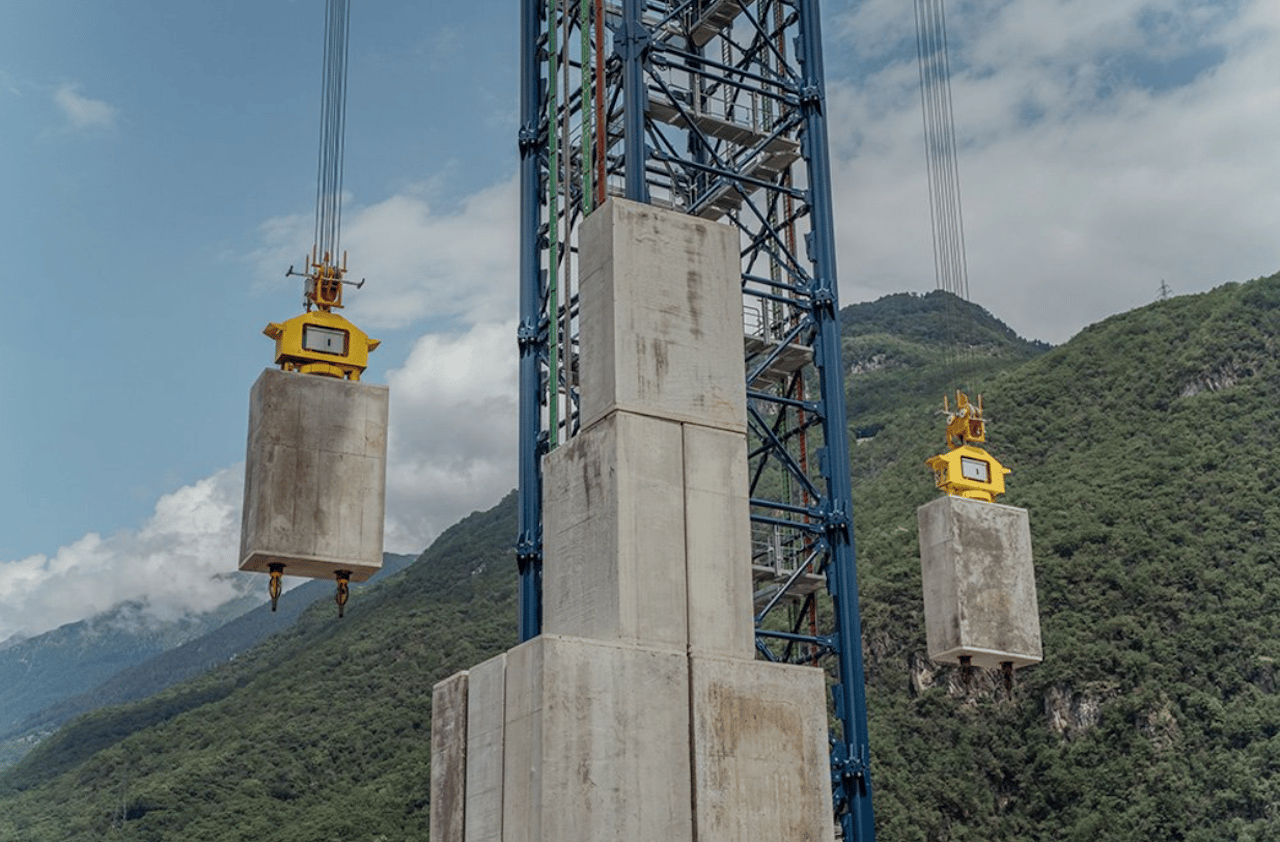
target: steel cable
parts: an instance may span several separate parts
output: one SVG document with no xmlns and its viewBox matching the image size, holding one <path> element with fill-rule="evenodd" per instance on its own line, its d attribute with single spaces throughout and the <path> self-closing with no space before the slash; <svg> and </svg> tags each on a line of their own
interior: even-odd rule
<svg viewBox="0 0 1280 842">
<path fill-rule="evenodd" d="M 955 135 L 944 0 L 915 0 L 918 58 L 936 281 L 937 288 L 955 297 L 947 299 L 945 317 L 947 335 L 946 348 L 947 366 L 956 386 L 960 386 L 971 354 L 960 336 L 959 301 L 968 301 L 969 289 L 961 197 Z"/>
<path fill-rule="evenodd" d="M 339 245 L 341 222 L 341 205 L 344 164 L 346 84 L 346 68 L 349 46 L 348 28 L 350 13 L 349 0 L 327 0 L 326 7 L 324 68 L 323 72 L 321 106 L 320 144 L 318 160 L 315 242 L 319 260 L 335 264 L 339 262 Z"/>
</svg>

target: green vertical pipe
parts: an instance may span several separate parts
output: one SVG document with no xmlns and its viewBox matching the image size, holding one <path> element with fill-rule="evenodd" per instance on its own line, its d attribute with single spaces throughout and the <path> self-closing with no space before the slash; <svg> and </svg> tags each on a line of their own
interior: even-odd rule
<svg viewBox="0 0 1280 842">
<path fill-rule="evenodd" d="M 557 0 L 548 0 L 547 25 L 548 79 L 548 154 L 549 262 L 548 276 L 549 290 L 548 316 L 549 328 L 548 344 L 549 348 L 549 446 L 553 449 L 558 445 L 560 351 L 558 269 L 559 252 L 558 229 L 559 203 L 558 96 L 557 92 L 558 50 L 556 38 L 556 16 Z"/>
</svg>

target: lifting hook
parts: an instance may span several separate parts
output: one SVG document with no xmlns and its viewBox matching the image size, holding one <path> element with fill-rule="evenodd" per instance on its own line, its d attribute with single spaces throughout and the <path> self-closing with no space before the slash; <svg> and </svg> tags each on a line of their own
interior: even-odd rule
<svg viewBox="0 0 1280 842">
<path fill-rule="evenodd" d="M 335 575 L 337 586 L 335 600 L 338 606 L 338 616 L 340 620 L 344 615 L 344 609 L 349 597 L 349 583 L 352 572 L 347 570 L 336 570 Z"/>
<path fill-rule="evenodd" d="M 273 562 L 268 565 L 270 578 L 269 585 L 269 593 L 271 601 L 271 607 L 272 613 L 276 611 L 279 598 L 282 591 L 282 577 L 285 566 L 283 563 Z"/>
</svg>

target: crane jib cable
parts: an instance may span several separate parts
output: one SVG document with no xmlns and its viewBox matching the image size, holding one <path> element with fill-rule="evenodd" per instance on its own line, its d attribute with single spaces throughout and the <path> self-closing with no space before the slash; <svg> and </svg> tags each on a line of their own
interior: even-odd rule
<svg viewBox="0 0 1280 842">
<path fill-rule="evenodd" d="M 918 58 L 936 281 L 937 288 L 954 296 L 947 299 L 945 314 L 947 337 L 947 365 L 957 388 L 963 376 L 962 364 L 969 355 L 959 335 L 960 326 L 959 301 L 968 301 L 969 286 L 950 79 L 950 68 L 944 6 L 944 0 L 915 0 Z"/>
<path fill-rule="evenodd" d="M 320 144 L 318 160 L 315 242 L 319 259 L 325 263 L 336 263 L 339 257 L 345 133 L 346 71 L 349 42 L 348 29 L 350 14 L 350 0 L 326 0 L 325 46 L 321 109 Z"/>
</svg>

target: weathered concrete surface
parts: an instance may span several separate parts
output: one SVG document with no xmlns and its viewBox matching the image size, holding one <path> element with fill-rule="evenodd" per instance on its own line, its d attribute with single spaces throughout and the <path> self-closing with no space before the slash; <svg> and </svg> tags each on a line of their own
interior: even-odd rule
<svg viewBox="0 0 1280 842">
<path fill-rule="evenodd" d="M 505 776 L 504 783 L 504 842 L 673 842 L 693 839 L 689 750 L 689 694 L 687 656 L 679 653 L 545 635 L 510 650 L 507 655 Z"/>
<path fill-rule="evenodd" d="M 465 842 L 502 842 L 502 793 L 505 733 L 505 680 L 506 654 L 504 653 L 471 669 L 468 682 L 466 795 Z"/>
<path fill-rule="evenodd" d="M 638 643 L 684 650 L 687 645 L 683 444 L 681 424 L 617 411 L 543 458 L 544 544 L 543 629 L 549 634 Z"/>
<path fill-rule="evenodd" d="M 690 424 L 683 425 L 685 496 L 685 521 L 689 641 L 690 652 L 750 658 L 754 658 L 754 638 L 750 552 L 747 446 L 745 435 Z"/>
<path fill-rule="evenodd" d="M 992 669 L 1007 661 L 1018 667 L 1041 662 L 1042 653 L 1028 513 L 1016 507 L 945 496 L 918 508 L 918 516 L 928 655 L 935 662 L 959 663 L 960 656 L 970 656 L 972 665 Z"/>
<path fill-rule="evenodd" d="M 739 842 L 743 840 L 794 840 L 798 842 L 827 842 L 834 838 L 830 784 L 824 674 L 817 668 L 691 655 L 690 664 L 696 835 L 697 842 Z"/>
<path fill-rule="evenodd" d="M 617 409 L 744 432 L 746 423 L 738 233 L 728 226 L 613 197 L 586 219 L 581 230 L 581 421 L 584 429 Z"/>
<path fill-rule="evenodd" d="M 749 513 L 737 235 L 731 229 L 614 198 L 586 221 L 582 237 L 582 432 L 543 458 L 543 634 L 470 671 L 467 754 L 466 842 L 737 842 L 780 839 L 829 842 L 832 838 L 824 674 L 815 669 L 754 662 Z"/>
<path fill-rule="evenodd" d="M 284 562 L 286 575 L 332 578 L 336 570 L 351 570 L 353 582 L 367 580 L 382 564 L 385 494 L 388 387 L 268 369 L 257 380 L 251 392 L 240 554 L 242 570 L 267 572 L 269 563 Z"/>
<path fill-rule="evenodd" d="M 468 773 L 468 672 L 464 671 L 434 685 L 432 697 L 430 804 L 429 834 L 431 839 L 464 842 L 465 819 L 466 781 Z"/>
<path fill-rule="evenodd" d="M 544 548 L 543 627 L 547 633 L 744 657 L 753 657 L 746 436 L 700 425 L 680 424 L 620 411 L 609 415 L 544 458 Z"/>
</svg>

